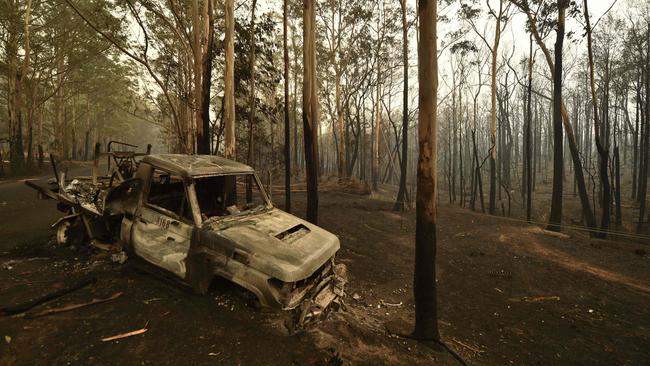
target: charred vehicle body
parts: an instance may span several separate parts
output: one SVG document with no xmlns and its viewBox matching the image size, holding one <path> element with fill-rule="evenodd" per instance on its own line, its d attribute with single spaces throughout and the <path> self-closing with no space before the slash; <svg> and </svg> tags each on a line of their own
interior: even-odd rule
<svg viewBox="0 0 650 366">
<path fill-rule="evenodd" d="M 66 243 L 81 233 L 86 241 L 95 239 L 121 245 L 125 251 L 175 275 L 200 293 L 205 293 L 215 276 L 223 277 L 252 292 L 263 306 L 285 309 L 297 309 L 300 322 L 321 313 L 342 296 L 346 279 L 345 265 L 333 263 L 340 246 L 338 238 L 322 228 L 275 208 L 254 170 L 249 166 L 216 156 L 162 154 L 146 155 L 138 162 L 131 178 L 108 176 L 77 179 L 68 182 L 62 175 L 54 188 L 43 187 L 31 182 L 27 183 L 44 195 L 59 201 L 59 208 L 67 214 L 56 223 L 58 243 Z"/>
</svg>

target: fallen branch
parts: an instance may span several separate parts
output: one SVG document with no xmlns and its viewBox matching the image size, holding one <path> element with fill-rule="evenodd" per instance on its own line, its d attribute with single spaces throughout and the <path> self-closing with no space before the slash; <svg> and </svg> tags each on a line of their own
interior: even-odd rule
<svg viewBox="0 0 650 366">
<path fill-rule="evenodd" d="M 507 301 L 514 302 L 520 302 L 535 303 L 545 301 L 560 301 L 560 297 L 558 296 L 537 296 L 533 297 L 511 298 Z"/>
<path fill-rule="evenodd" d="M 116 335 L 104 338 L 101 339 L 102 342 L 107 342 L 120 339 L 129 337 L 145 333 L 148 329 L 149 328 L 146 328 L 148 324 L 148 321 L 143 328 L 129 332 Z"/>
<path fill-rule="evenodd" d="M 479 354 L 484 352 L 484 351 L 466 344 L 455 338 L 452 338 L 452 341 L 457 344 L 469 350 Z"/>
<path fill-rule="evenodd" d="M 118 298 L 122 295 L 122 292 L 118 292 L 107 298 L 99 299 L 93 299 L 89 302 L 77 304 L 70 304 L 59 308 L 49 309 L 34 313 L 29 313 L 25 315 L 25 318 L 32 319 L 57 313 L 60 313 L 78 309 L 84 307 L 88 306 L 102 303 L 114 300 Z"/>
<path fill-rule="evenodd" d="M 561 297 L 557 296 L 539 296 L 535 297 L 526 297 L 522 298 L 523 301 L 531 303 L 539 302 L 544 301 L 559 301 Z"/>
<path fill-rule="evenodd" d="M 67 294 L 80 289 L 88 285 L 96 283 L 97 279 L 94 277 L 82 280 L 66 288 L 60 289 L 27 302 L 22 304 L 10 307 L 0 309 L 0 315 L 13 315 L 22 313 L 27 311 L 38 305 L 52 300 L 63 296 Z"/>
<path fill-rule="evenodd" d="M 568 239 L 572 238 L 569 235 L 562 233 L 543 229 L 539 227 L 536 226 L 531 229 L 531 231 L 536 233 L 555 237 L 561 239 Z"/>
<path fill-rule="evenodd" d="M 382 300 L 380 300 L 380 304 L 384 306 L 391 307 L 399 307 L 403 305 L 403 303 L 402 302 L 396 303 L 392 303 L 386 302 Z"/>
</svg>

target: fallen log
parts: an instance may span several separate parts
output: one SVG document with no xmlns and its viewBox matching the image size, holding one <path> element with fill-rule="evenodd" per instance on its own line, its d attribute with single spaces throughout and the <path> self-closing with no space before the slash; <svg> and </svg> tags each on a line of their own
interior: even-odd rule
<svg viewBox="0 0 650 366">
<path fill-rule="evenodd" d="M 41 304 L 63 296 L 67 294 L 97 282 L 97 278 L 93 277 L 91 278 L 84 279 L 75 283 L 68 287 L 60 289 L 18 305 L 0 309 L 0 315 L 13 315 L 25 312 Z"/>
<path fill-rule="evenodd" d="M 90 301 L 85 303 L 75 304 L 69 304 L 62 307 L 58 308 L 47 309 L 39 312 L 25 314 L 25 319 L 32 319 L 53 314 L 65 312 L 74 310 L 88 306 L 94 305 L 114 300 L 118 298 L 122 295 L 122 292 L 118 292 L 107 298 L 95 299 L 95 298 Z"/>
</svg>

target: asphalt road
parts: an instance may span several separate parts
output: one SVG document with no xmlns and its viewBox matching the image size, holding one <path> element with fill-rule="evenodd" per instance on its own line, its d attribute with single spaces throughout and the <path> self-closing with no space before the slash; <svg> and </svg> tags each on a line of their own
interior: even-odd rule
<svg viewBox="0 0 650 366">
<path fill-rule="evenodd" d="M 5 254 L 14 248 L 38 241 L 47 242 L 55 232 L 49 227 L 62 215 L 56 208 L 56 200 L 39 200 L 35 191 L 24 183 L 26 179 L 44 182 L 53 177 L 52 173 L 46 167 L 43 174 L 37 177 L 23 178 L 18 180 L 12 179 L 0 181 L 0 254 Z M 76 164 L 68 170 L 70 175 L 90 174 L 90 164 Z"/>
</svg>

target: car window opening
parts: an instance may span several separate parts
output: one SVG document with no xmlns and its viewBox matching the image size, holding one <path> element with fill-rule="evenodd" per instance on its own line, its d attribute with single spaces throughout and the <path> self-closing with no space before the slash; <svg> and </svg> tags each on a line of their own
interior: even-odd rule
<svg viewBox="0 0 650 366">
<path fill-rule="evenodd" d="M 189 206 L 183 181 L 181 177 L 171 175 L 157 170 L 153 175 L 147 203 L 155 207 L 161 208 L 175 214 L 176 218 L 189 222 L 193 221 L 191 210 Z"/>
<path fill-rule="evenodd" d="M 201 215 L 204 220 L 215 217 L 223 217 L 237 214 L 262 208 L 266 206 L 265 200 L 257 181 L 252 174 L 242 174 L 238 175 L 213 176 L 194 179 L 194 184 L 198 202 L 200 207 Z"/>
</svg>

